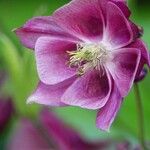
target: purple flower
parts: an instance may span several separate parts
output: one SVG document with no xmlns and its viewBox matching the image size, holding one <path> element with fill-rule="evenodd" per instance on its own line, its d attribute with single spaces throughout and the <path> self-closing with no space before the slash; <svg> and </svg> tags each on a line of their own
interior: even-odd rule
<svg viewBox="0 0 150 150">
<path fill-rule="evenodd" d="M 35 50 L 35 54 L 38 74 L 39 74 L 40 82 L 35 92 L 29 97 L 28 102 L 33 102 L 53 106 L 63 106 L 70 105 L 90 109 L 100 109 L 97 116 L 97 127 L 103 130 L 108 130 L 116 115 L 122 103 L 123 98 L 128 94 L 136 78 L 138 78 L 145 63 L 146 64 L 150 65 L 149 56 L 146 46 L 140 38 L 142 33 L 142 29 L 131 22 L 129 18 L 131 13 L 126 4 L 125 0 L 72 0 L 71 2 L 54 12 L 52 16 L 38 17 L 31 19 L 22 27 L 15 31 L 20 38 L 23 44 L 27 47 Z"/>
<path fill-rule="evenodd" d="M 69 149 L 76 150 L 97 150 L 105 148 L 110 146 L 109 141 L 91 142 L 90 142 L 86 140 L 74 130 L 65 124 L 52 113 L 51 113 L 46 110 L 44 110 L 40 116 L 39 125 L 38 124 L 27 119 L 22 119 L 19 123 L 13 135 L 11 136 L 8 147 L 8 150 L 17 150 L 15 149 L 24 150 L 71 150 Z"/>
</svg>

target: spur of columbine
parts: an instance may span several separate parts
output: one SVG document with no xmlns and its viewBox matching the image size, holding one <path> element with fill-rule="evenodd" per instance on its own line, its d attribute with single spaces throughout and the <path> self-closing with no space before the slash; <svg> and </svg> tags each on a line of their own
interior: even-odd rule
<svg viewBox="0 0 150 150">
<path fill-rule="evenodd" d="M 149 53 L 144 43 L 140 38 L 142 34 L 142 29 L 134 24 L 129 18 L 131 13 L 124 0 L 72 0 L 71 2 L 55 11 L 51 16 L 36 17 L 30 20 L 22 27 L 15 30 L 21 41 L 25 46 L 31 49 L 34 49 L 38 74 L 40 79 L 40 81 L 36 90 L 28 99 L 29 103 L 33 102 L 53 106 L 77 106 L 89 109 L 99 110 L 97 117 L 97 127 L 103 130 L 108 130 L 116 115 L 119 109 L 123 99 L 129 92 L 133 84 L 135 79 L 139 77 L 143 68 L 144 64 L 150 65 L 149 60 Z"/>
</svg>

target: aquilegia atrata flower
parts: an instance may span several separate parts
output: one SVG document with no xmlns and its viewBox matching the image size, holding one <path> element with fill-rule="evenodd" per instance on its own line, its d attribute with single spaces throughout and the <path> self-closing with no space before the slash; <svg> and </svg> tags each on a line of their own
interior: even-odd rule
<svg viewBox="0 0 150 150">
<path fill-rule="evenodd" d="M 120 107 L 123 98 L 129 93 L 134 81 L 138 77 L 145 63 L 149 65 L 149 55 L 144 43 L 140 38 L 142 32 L 141 28 L 137 26 L 129 20 L 130 12 L 127 6 L 125 0 L 72 0 L 71 2 L 54 12 L 52 16 L 38 17 L 31 19 L 22 27 L 15 31 L 25 46 L 31 49 L 35 49 L 35 53 L 37 68 L 40 80 L 37 90 L 29 97 L 28 102 L 33 102 L 53 106 L 61 106 L 70 105 L 90 109 L 100 109 L 97 118 L 97 126 L 103 130 L 108 130 L 116 115 Z"/>
</svg>

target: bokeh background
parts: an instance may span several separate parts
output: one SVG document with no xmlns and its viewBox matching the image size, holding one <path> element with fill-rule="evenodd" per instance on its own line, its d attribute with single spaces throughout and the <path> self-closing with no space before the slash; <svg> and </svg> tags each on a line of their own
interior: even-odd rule
<svg viewBox="0 0 150 150">
<path fill-rule="evenodd" d="M 5 77 L 1 86 L 0 93 L 0 99 L 12 98 L 15 108 L 15 113 L 20 116 L 28 117 L 33 119 L 37 117 L 40 110 L 42 106 L 35 104 L 27 105 L 26 102 L 27 97 L 30 95 L 35 88 L 38 82 L 38 78 L 35 64 L 35 60 L 33 51 L 25 48 L 21 44 L 16 36 L 12 31 L 13 29 L 21 26 L 29 19 L 35 16 L 49 15 L 55 10 L 59 7 L 68 2 L 68 0 L 28 0 L 24 1 L 16 0 L 0 0 L 0 73 L 3 73 Z M 68 123 L 79 131 L 82 135 L 91 140 L 112 138 L 121 139 L 125 139 L 129 140 L 134 144 L 138 143 L 138 138 L 137 111 L 134 96 L 133 89 L 127 97 L 126 97 L 118 115 L 115 120 L 109 133 L 102 132 L 95 127 L 96 111 L 85 110 L 76 107 L 54 108 L 53 109 L 64 121 Z M 150 48 L 150 4 L 149 0 L 128 0 L 129 6 L 132 11 L 132 20 L 144 28 L 144 33 L 143 38 L 149 48 Z M 150 75 L 148 74 L 144 81 L 140 82 L 140 89 L 142 97 L 142 101 L 144 109 L 144 120 L 146 141 L 150 141 Z M 14 126 L 17 122 L 17 117 L 13 116 L 2 132 L 0 132 L 0 150 L 5 149 L 5 146 Z"/>
</svg>

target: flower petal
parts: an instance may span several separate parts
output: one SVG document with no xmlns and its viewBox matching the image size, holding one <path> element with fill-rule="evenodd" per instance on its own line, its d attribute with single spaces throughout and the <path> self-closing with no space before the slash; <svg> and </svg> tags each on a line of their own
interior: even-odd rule
<svg viewBox="0 0 150 150">
<path fill-rule="evenodd" d="M 141 61 L 145 64 L 146 64 L 150 66 L 150 55 L 147 47 L 144 42 L 140 39 L 136 39 L 134 42 L 127 46 L 127 48 L 135 48 L 140 50 L 141 52 Z"/>
<path fill-rule="evenodd" d="M 69 60 L 68 56 L 67 51 L 75 50 L 76 48 L 76 44 L 72 43 L 71 42 L 58 39 L 54 39 L 47 37 L 42 37 L 38 39 L 38 40 L 35 47 L 35 52 L 37 67 L 38 73 L 41 81 L 46 84 L 56 84 L 60 82 L 62 82 L 67 79 L 70 78 L 76 74 L 75 70 L 71 68 L 70 69 L 67 63 Z"/>
<path fill-rule="evenodd" d="M 139 26 L 135 24 L 131 21 L 129 19 L 129 23 L 133 34 L 133 41 L 131 42 L 133 42 L 137 39 L 141 37 L 143 34 L 143 28 L 142 28 Z"/>
<path fill-rule="evenodd" d="M 122 96 L 123 97 L 127 95 L 130 90 L 135 79 L 135 78 L 138 68 L 141 56 L 141 54 L 139 50 L 134 48 L 125 48 L 113 52 L 113 59 L 109 62 L 107 63 L 107 67 L 111 74 Z"/>
<path fill-rule="evenodd" d="M 49 16 L 45 16 L 41 17 L 36 17 L 30 20 L 22 27 L 15 30 L 16 33 L 21 40 L 22 44 L 31 49 L 33 49 L 35 48 L 35 44 L 38 38 L 42 36 L 60 37 L 74 40 L 76 41 L 77 39 L 74 37 L 70 35 L 66 32 L 65 33 L 64 29 L 60 28 L 58 24 L 55 23 L 53 18 Z"/>
<path fill-rule="evenodd" d="M 133 33 L 129 22 L 125 16 L 122 12 L 118 6 L 111 2 L 110 1 L 107 5 L 107 24 L 105 33 L 103 41 L 106 45 L 110 47 L 110 49 L 117 49 L 125 46 L 132 42 L 133 38 Z"/>
<path fill-rule="evenodd" d="M 131 12 L 126 4 L 126 0 L 112 0 L 112 2 L 114 2 L 120 9 L 124 14 L 126 17 L 127 18 L 129 18 L 131 14 Z"/>
<path fill-rule="evenodd" d="M 45 105 L 54 106 L 65 106 L 65 104 L 60 101 L 61 97 L 65 91 L 71 84 L 75 79 L 76 78 L 72 78 L 69 80 L 67 80 L 61 83 L 54 85 L 47 85 L 41 82 L 39 83 L 37 88 L 33 94 L 28 98 L 27 102 L 30 103 L 34 102 L 37 103 Z"/>
<path fill-rule="evenodd" d="M 108 2 L 112 2 L 116 4 L 128 19 L 131 13 L 129 9 L 126 4 L 126 0 L 99 0 L 101 8 L 106 19 L 107 10 L 108 12 L 107 8 L 107 4 Z"/>
<path fill-rule="evenodd" d="M 73 0 L 73 1 L 57 10 L 53 15 L 56 21 L 59 25 L 70 33 L 76 36 L 85 41 L 88 40 L 97 40 L 99 41 L 102 37 L 103 33 L 104 21 L 103 17 L 98 0 Z"/>
<path fill-rule="evenodd" d="M 82 76 L 77 79 L 66 91 L 60 100 L 66 104 L 75 106 L 79 106 L 83 108 L 92 109 L 97 109 L 103 107 L 107 101 L 109 97 L 111 90 L 111 83 L 109 78 L 110 77 L 105 74 L 105 75 L 101 77 L 98 71 L 94 70 L 86 73 Z"/>
<path fill-rule="evenodd" d="M 136 76 L 136 80 L 135 78 L 136 81 L 140 79 L 141 78 L 141 74 L 145 73 L 143 72 L 143 68 L 146 63 L 150 68 L 150 55 L 147 47 L 144 42 L 140 39 L 138 39 L 126 47 L 130 48 L 134 48 L 139 49 L 139 50 L 141 53 L 141 58 L 140 62 Z"/>
<path fill-rule="evenodd" d="M 53 150 L 50 147 L 50 146 L 46 139 L 41 133 L 36 126 L 35 127 L 33 123 L 26 119 L 22 119 L 17 125 L 15 129 L 15 131 L 11 137 L 9 142 L 8 147 L 7 149 L 10 150 L 41 150 L 45 149 L 46 150 Z"/>
<path fill-rule="evenodd" d="M 51 112 L 50 113 L 47 109 L 43 110 L 40 117 L 44 128 L 45 128 L 48 134 L 51 135 L 55 143 L 56 141 L 58 148 L 60 148 L 62 150 L 72 149 L 72 147 L 77 148 L 77 149 L 85 143 L 82 142 L 84 142 L 83 140 L 78 133 L 64 123 L 59 119 Z M 82 148 L 84 148 L 83 146 Z"/>
<path fill-rule="evenodd" d="M 95 150 L 108 148 L 110 146 L 110 142 L 108 141 L 102 141 L 92 142 L 88 141 L 82 137 L 79 133 L 66 124 L 53 113 L 48 111 L 49 110 L 44 109 L 41 114 L 40 117 L 41 123 L 42 121 L 43 126 L 46 130 L 48 134 L 52 136 L 53 139 L 56 143 L 58 147 L 58 149 L 65 150 L 72 150 L 70 149 L 79 150 Z"/>
<path fill-rule="evenodd" d="M 105 131 L 109 131 L 109 129 L 111 125 L 114 120 L 119 109 L 122 102 L 122 98 L 119 91 L 114 83 L 113 86 L 112 90 L 111 95 L 108 101 L 104 107 L 100 109 L 100 110 L 97 115 L 97 121 L 96 119 L 97 128 L 101 128 L 100 129 Z"/>
<path fill-rule="evenodd" d="M 138 74 L 138 77 L 137 75 L 134 81 L 136 83 L 142 81 L 146 76 L 148 72 L 146 68 L 141 69 L 143 70 Z"/>
</svg>

